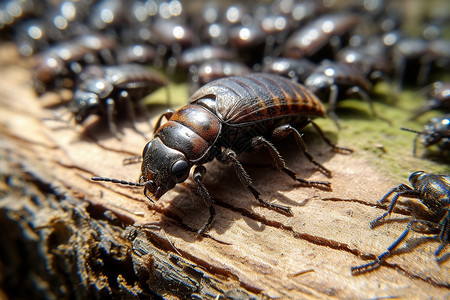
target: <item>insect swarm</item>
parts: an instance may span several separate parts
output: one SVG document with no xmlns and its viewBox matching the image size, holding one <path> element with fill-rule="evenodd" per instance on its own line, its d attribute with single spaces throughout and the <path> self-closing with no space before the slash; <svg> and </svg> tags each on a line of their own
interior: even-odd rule
<svg viewBox="0 0 450 300">
<path fill-rule="evenodd" d="M 208 207 L 210 215 L 206 223 L 197 233 L 203 234 L 212 222 L 215 212 L 212 198 L 202 182 L 207 169 L 202 165 L 215 159 L 224 164 L 232 164 L 241 183 L 247 187 L 260 204 L 287 215 L 292 215 L 290 207 L 268 202 L 260 197 L 261 193 L 253 186 L 251 179 L 235 155 L 244 152 L 264 148 L 268 150 L 278 169 L 282 171 L 301 184 L 330 190 L 330 183 L 323 181 L 309 181 L 299 178 L 295 172 L 288 168 L 277 150 L 270 140 L 279 140 L 292 133 L 298 145 L 309 161 L 330 178 L 332 173 L 313 158 L 308 150 L 298 130 L 310 124 L 314 127 L 322 138 L 337 152 L 350 153 L 350 149 L 335 147 L 325 136 L 318 126 L 312 122 L 312 118 L 325 116 L 324 107 L 318 98 L 304 87 L 278 75 L 263 73 L 254 73 L 246 76 L 222 78 L 208 83 L 192 95 L 188 104 L 176 111 L 168 111 L 158 119 L 155 136 L 145 147 L 142 154 L 141 176 L 137 183 L 103 177 L 92 177 L 93 181 L 108 181 L 121 184 L 144 187 L 144 194 L 153 203 L 178 183 L 185 182 L 194 166 L 193 179 L 197 184 L 199 193 Z M 163 117 L 169 120 L 160 127 Z"/>
<path fill-rule="evenodd" d="M 446 175 L 438 175 L 427 173 L 422 171 L 418 171 L 411 174 L 409 178 L 412 187 L 402 184 L 389 191 L 379 202 L 380 205 L 387 200 L 391 195 L 395 194 L 388 208 L 387 212 L 370 223 L 372 229 L 375 227 L 389 215 L 391 214 L 397 203 L 399 197 L 417 198 L 426 208 L 426 212 L 420 212 L 414 209 L 410 209 L 413 216 L 406 228 L 399 238 L 390 245 L 385 252 L 380 255 L 372 262 L 351 268 L 352 275 L 356 275 L 373 270 L 380 267 L 382 262 L 404 241 L 411 230 L 417 232 L 425 234 L 437 234 L 436 237 L 441 243 L 435 252 L 436 259 L 438 258 L 443 249 L 450 241 L 450 198 L 449 194 L 450 186 L 450 176 Z"/>
</svg>

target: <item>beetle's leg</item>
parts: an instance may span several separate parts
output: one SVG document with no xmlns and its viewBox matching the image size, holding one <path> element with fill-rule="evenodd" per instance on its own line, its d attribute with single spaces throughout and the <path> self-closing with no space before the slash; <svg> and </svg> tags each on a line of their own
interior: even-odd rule
<svg viewBox="0 0 450 300">
<path fill-rule="evenodd" d="M 120 139 L 120 135 L 118 131 L 117 127 L 114 121 L 115 111 L 115 102 L 112 98 L 108 98 L 106 101 L 106 105 L 107 119 L 108 125 L 111 133 L 118 139 Z"/>
<path fill-rule="evenodd" d="M 362 98 L 364 102 L 368 103 L 369 109 L 374 119 L 378 117 L 374 108 L 372 100 L 368 93 L 358 86 L 353 86 L 347 90 L 347 95 L 356 94 Z"/>
<path fill-rule="evenodd" d="M 215 210 L 213 204 L 214 203 L 213 199 L 210 195 L 206 188 L 202 183 L 204 175 L 206 174 L 206 168 L 202 166 L 196 166 L 194 170 L 193 177 L 198 186 L 198 189 L 199 193 L 207 206 L 208 206 L 209 210 L 209 214 L 210 214 L 208 219 L 204 226 L 199 230 L 198 229 L 198 234 L 201 235 L 206 231 L 211 224 L 213 219 L 215 215 Z"/>
<path fill-rule="evenodd" d="M 413 152 L 412 150 L 414 157 L 416 157 L 416 153 L 417 153 L 416 151 L 417 147 L 417 143 L 421 134 L 422 133 L 418 133 L 417 135 L 416 133 L 416 136 L 413 141 Z"/>
<path fill-rule="evenodd" d="M 321 129 L 316 123 L 311 120 L 309 120 L 309 122 L 314 128 L 322 139 L 331 147 L 332 147 L 333 151 L 344 154 L 348 154 L 353 153 L 353 150 L 348 148 L 340 147 L 337 146 L 332 143 L 325 135 Z"/>
<path fill-rule="evenodd" d="M 295 172 L 287 167 L 283 159 L 278 151 L 275 146 L 263 137 L 256 137 L 252 139 L 252 146 L 255 150 L 259 150 L 263 147 L 268 150 L 278 170 L 282 171 L 289 175 L 293 179 L 305 185 L 309 186 L 313 186 L 325 188 L 329 191 L 331 189 L 330 182 L 320 181 L 309 181 L 299 178 Z"/>
<path fill-rule="evenodd" d="M 125 165 L 133 164 L 142 162 L 142 156 L 140 155 L 135 155 L 137 156 L 133 156 L 123 159 L 122 164 Z"/>
<path fill-rule="evenodd" d="M 273 130 L 271 134 L 274 139 L 277 140 L 281 139 L 285 137 L 291 133 L 293 133 L 296 141 L 298 145 L 309 161 L 318 167 L 321 171 L 323 173 L 329 177 L 333 176 L 332 175 L 331 171 L 326 168 L 315 160 L 313 156 L 309 153 L 305 143 L 304 142 L 301 136 L 301 135 L 295 128 L 288 124 L 286 124 L 278 127 Z"/>
<path fill-rule="evenodd" d="M 436 259 L 438 257 L 446 245 L 450 243 L 450 210 L 447 210 L 447 212 L 445 216 L 441 222 L 441 226 L 442 228 L 439 237 L 439 239 L 442 243 L 435 252 Z"/>
<path fill-rule="evenodd" d="M 155 134 L 161 125 L 162 121 L 162 120 L 165 116 L 166 120 L 169 120 L 171 118 L 175 111 L 171 109 L 169 109 L 159 117 L 155 125 L 154 132 Z"/>
<path fill-rule="evenodd" d="M 135 131 L 141 135 L 146 139 L 147 139 L 146 135 L 140 130 L 137 128 L 136 123 L 136 117 L 133 103 L 127 91 L 123 90 L 125 91 L 121 91 L 120 96 L 120 97 L 125 103 L 127 108 L 127 112 L 129 117 L 131 120 L 132 125 Z"/>
<path fill-rule="evenodd" d="M 137 106 L 139 112 L 142 113 L 143 116 L 146 121 L 151 128 L 152 126 L 152 125 L 150 121 L 151 118 L 146 107 L 145 106 L 142 101 L 138 101 L 134 104 Z"/>
<path fill-rule="evenodd" d="M 386 251 L 379 255 L 375 261 L 359 266 L 355 267 L 351 267 L 351 269 L 352 275 L 356 275 L 373 270 L 380 267 L 382 261 L 384 260 L 390 255 L 392 251 L 396 249 L 401 242 L 406 238 L 409 233 L 411 229 L 412 223 L 415 221 L 410 221 L 407 226 L 405 230 L 396 241 L 389 246 Z"/>
<path fill-rule="evenodd" d="M 400 196 L 407 197 L 419 197 L 418 192 L 412 189 L 408 186 L 403 184 L 401 184 L 387 193 L 379 202 L 379 204 L 382 204 L 391 194 L 396 193 L 396 194 L 392 199 L 387 211 L 382 215 L 376 219 L 371 222 L 370 223 L 370 227 L 373 228 L 377 226 L 379 222 L 392 213 L 397 203 L 397 201 Z"/>
<path fill-rule="evenodd" d="M 330 117 L 335 123 L 338 129 L 341 129 L 338 119 L 337 115 L 335 111 L 336 109 L 338 96 L 339 90 L 338 85 L 334 84 L 330 86 L 329 90 L 330 90 L 329 94 L 328 105 L 327 113 Z"/>
<path fill-rule="evenodd" d="M 288 215 L 292 215 L 290 207 L 277 204 L 271 203 L 261 198 L 260 197 L 261 193 L 252 185 L 252 182 L 250 177 L 236 157 L 236 153 L 230 149 L 225 149 L 221 154 L 219 160 L 223 163 L 231 163 L 234 167 L 238 178 L 242 184 L 248 188 L 259 202 L 261 204 L 267 207 L 283 213 Z"/>
<path fill-rule="evenodd" d="M 103 49 L 100 51 L 100 55 L 103 61 L 108 65 L 113 65 L 117 64 L 115 56 L 113 53 L 114 52 L 110 49 Z"/>
<path fill-rule="evenodd" d="M 366 91 L 361 88 L 357 86 L 353 86 L 355 87 L 350 88 L 347 93 L 350 94 L 354 93 L 355 94 L 359 95 L 363 100 L 363 101 L 367 103 L 369 107 L 369 109 L 374 119 L 379 119 L 386 122 L 391 125 L 392 123 L 391 121 L 378 115 L 374 107 L 372 99 Z"/>
</svg>

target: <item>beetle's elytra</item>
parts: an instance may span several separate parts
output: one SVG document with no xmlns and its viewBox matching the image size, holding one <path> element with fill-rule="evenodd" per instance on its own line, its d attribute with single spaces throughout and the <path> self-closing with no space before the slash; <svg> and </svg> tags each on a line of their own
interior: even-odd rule
<svg viewBox="0 0 450 300">
<path fill-rule="evenodd" d="M 311 123 L 325 141 L 338 152 L 351 152 L 351 150 L 334 146 L 323 134 L 319 127 L 311 119 L 315 117 L 323 117 L 325 113 L 324 107 L 318 98 L 301 85 L 278 75 L 263 73 L 254 73 L 246 76 L 222 78 L 205 85 L 192 95 L 188 104 L 176 111 L 167 111 L 158 121 L 154 137 L 145 147 L 142 154 L 141 174 L 139 184 L 101 177 L 93 177 L 97 181 L 111 181 L 124 184 L 143 186 L 146 197 L 153 202 L 175 186 L 188 178 L 191 168 L 194 167 L 193 178 L 197 183 L 200 194 L 209 207 L 210 217 L 199 233 L 203 233 L 211 223 L 215 213 L 212 199 L 202 182 L 206 171 L 204 164 L 216 158 L 220 162 L 233 165 L 242 184 L 248 188 L 259 202 L 268 207 L 291 215 L 290 207 L 268 202 L 260 197 L 260 193 L 252 184 L 250 177 L 236 157 L 238 153 L 265 148 L 270 152 L 278 169 L 283 171 L 297 181 L 305 185 L 330 189 L 330 182 L 310 181 L 299 178 L 294 171 L 288 168 L 277 150 L 271 142 L 292 134 L 306 157 L 326 175 L 331 176 L 331 172 L 315 160 L 309 152 L 298 130 Z M 169 120 L 159 127 L 163 117 Z"/>
</svg>

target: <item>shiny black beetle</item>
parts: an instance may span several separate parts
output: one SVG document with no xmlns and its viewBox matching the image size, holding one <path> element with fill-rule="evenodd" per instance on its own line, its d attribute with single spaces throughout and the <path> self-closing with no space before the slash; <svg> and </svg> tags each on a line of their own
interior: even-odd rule
<svg viewBox="0 0 450 300">
<path fill-rule="evenodd" d="M 235 155 L 250 150 L 267 149 L 273 158 L 277 168 L 304 185 L 330 189 L 330 183 L 321 181 L 309 181 L 299 178 L 295 172 L 288 168 L 277 150 L 269 140 L 278 140 L 292 133 L 306 157 L 326 175 L 331 177 L 331 172 L 315 160 L 308 150 L 298 130 L 311 123 L 325 141 L 337 152 L 349 153 L 351 150 L 334 146 L 324 135 L 320 129 L 311 119 L 315 117 L 324 117 L 325 113 L 323 105 L 317 97 L 302 86 L 278 75 L 263 73 L 254 73 L 246 76 L 222 78 L 208 83 L 192 95 L 188 104 L 176 111 L 169 111 L 161 116 L 156 126 L 157 130 L 153 138 L 145 147 L 142 154 L 141 176 L 138 183 L 102 177 L 92 177 L 96 181 L 108 181 L 127 185 L 144 187 L 144 194 L 152 202 L 158 199 L 177 184 L 183 182 L 188 178 L 191 168 L 195 166 L 193 177 L 198 186 L 199 193 L 209 207 L 210 215 L 208 221 L 197 233 L 202 234 L 210 225 L 215 214 L 212 198 L 202 182 L 206 171 L 204 164 L 216 158 L 221 163 L 233 165 L 241 183 L 249 189 L 260 204 L 291 216 L 290 207 L 268 202 L 260 197 L 260 193 L 252 184 L 250 177 Z M 163 117 L 168 118 L 167 122 L 160 126 Z"/>
<path fill-rule="evenodd" d="M 417 134 L 416 138 L 414 139 L 413 146 L 413 155 L 416 155 L 416 150 L 417 142 L 420 137 L 421 144 L 426 147 L 429 147 L 433 145 L 437 145 L 442 153 L 447 150 L 450 150 L 450 114 L 446 114 L 441 117 L 436 117 L 431 119 L 429 123 L 425 125 L 422 131 L 418 131 L 408 128 L 403 127 L 400 129 L 407 131 L 413 132 Z"/>
<path fill-rule="evenodd" d="M 139 100 L 161 87 L 167 84 L 167 80 L 161 75 L 149 69 L 137 64 L 126 64 L 115 66 L 106 66 L 90 65 L 80 76 L 81 82 L 75 91 L 73 98 L 69 103 L 69 109 L 72 113 L 77 123 L 81 123 L 88 117 L 93 114 L 97 114 L 106 117 L 110 131 L 118 138 L 119 134 L 114 120 L 115 116 L 120 112 L 126 110 L 133 122 L 133 126 L 135 125 L 134 118 L 134 105 L 140 105 Z M 145 110 L 142 106 L 140 111 L 145 112 Z M 141 133 L 136 127 L 134 128 L 137 132 Z"/>
<path fill-rule="evenodd" d="M 390 245 L 385 252 L 378 256 L 375 261 L 359 266 L 350 268 L 354 276 L 380 267 L 381 263 L 396 249 L 401 242 L 405 240 L 410 230 L 425 234 L 437 234 L 436 238 L 442 243 L 434 253 L 437 259 L 445 246 L 450 243 L 450 176 L 432 174 L 421 171 L 418 171 L 411 174 L 409 179 L 413 187 L 401 184 L 389 191 L 379 202 L 380 205 L 387 200 L 391 195 L 395 194 L 388 208 L 387 212 L 370 223 L 371 228 L 375 227 L 389 215 L 392 213 L 400 197 L 417 198 L 426 207 L 421 209 L 409 207 L 413 217 L 409 222 L 405 231 L 401 234 L 399 238 Z"/>
</svg>

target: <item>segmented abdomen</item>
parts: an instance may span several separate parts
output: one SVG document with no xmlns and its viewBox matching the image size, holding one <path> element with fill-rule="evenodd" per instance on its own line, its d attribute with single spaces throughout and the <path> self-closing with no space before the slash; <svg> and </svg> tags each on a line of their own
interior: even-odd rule
<svg viewBox="0 0 450 300">
<path fill-rule="evenodd" d="M 249 75 L 236 77 L 229 77 L 216 80 L 205 85 L 192 95 L 189 102 L 193 104 L 197 101 L 204 98 L 209 98 L 215 100 L 216 115 L 227 124 L 232 125 L 244 125 L 248 123 L 281 118 L 293 118 L 302 116 L 309 117 L 317 116 L 322 117 L 325 115 L 325 110 L 323 105 L 317 97 L 303 86 L 279 75 L 264 73 L 254 73 Z"/>
</svg>

